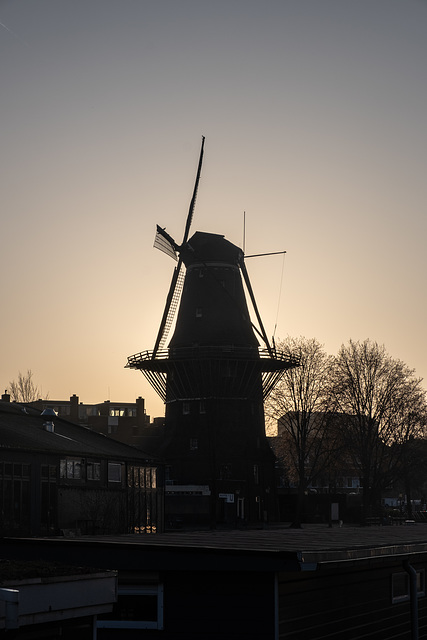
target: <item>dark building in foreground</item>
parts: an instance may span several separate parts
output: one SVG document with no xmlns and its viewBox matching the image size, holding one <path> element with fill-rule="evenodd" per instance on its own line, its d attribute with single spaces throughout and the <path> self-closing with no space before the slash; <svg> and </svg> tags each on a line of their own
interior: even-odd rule
<svg viewBox="0 0 427 640">
<path fill-rule="evenodd" d="M 108 438 L 89 429 L 59 418 L 49 408 L 41 413 L 31 408 L 2 400 L 0 404 L 0 507 L 1 513 L 0 534 L 10 536 L 47 535 L 65 531 L 80 531 L 88 533 L 153 533 L 163 528 L 163 469 L 157 460 L 134 448 Z"/>
<path fill-rule="evenodd" d="M 63 558 L 78 565 L 90 562 L 101 568 L 115 568 L 118 572 L 118 604 L 110 615 L 98 616 L 98 640 L 153 638 L 165 640 L 239 640 L 318 640 L 322 639 L 383 640 L 404 640 L 427 637 L 427 603 L 425 585 L 425 573 L 427 565 L 427 524 L 407 526 L 331 528 L 313 525 L 301 530 L 286 528 L 245 531 L 187 532 L 166 533 L 155 536 L 128 536 L 100 538 L 83 537 L 78 539 L 2 540 L 1 558 L 42 558 L 57 561 Z M 410 635 L 418 625 L 419 635 Z"/>
</svg>

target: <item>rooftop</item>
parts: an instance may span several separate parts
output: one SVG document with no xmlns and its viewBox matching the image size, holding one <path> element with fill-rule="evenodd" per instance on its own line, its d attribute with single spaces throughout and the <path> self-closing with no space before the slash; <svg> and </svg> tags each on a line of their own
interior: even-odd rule
<svg viewBox="0 0 427 640">
<path fill-rule="evenodd" d="M 427 559 L 427 523 L 409 525 L 360 527 L 352 526 L 304 525 L 303 529 L 293 529 L 285 525 L 253 530 L 181 531 L 141 535 L 101 536 L 80 536 L 73 538 L 4 538 L 2 542 L 4 556 L 29 558 L 42 557 L 57 561 L 66 555 L 68 564 L 91 564 L 108 569 L 159 571 L 164 570 L 225 571 L 312 571 L 320 568 L 354 564 L 374 566 L 378 562 L 395 564 L 409 557 Z"/>
<path fill-rule="evenodd" d="M 24 405 L 0 401 L 0 427 L 1 439 L 0 448 L 46 452 L 69 455 L 92 455 L 128 459 L 147 459 L 151 457 L 140 450 L 107 437 L 88 428 L 63 419 L 57 416 L 43 416 L 40 411 Z M 50 431 L 46 429 L 45 424 L 52 419 L 54 425 Z"/>
<path fill-rule="evenodd" d="M 305 525 L 300 529 L 295 529 L 285 525 L 263 529 L 245 530 L 185 531 L 160 533 L 149 535 L 95 536 L 83 536 L 73 539 L 75 543 L 81 542 L 85 544 L 137 545 L 155 551 L 189 551 L 236 554 L 270 557 L 298 557 L 302 563 L 322 563 L 358 561 L 379 557 L 405 555 L 416 553 L 427 553 L 427 522 L 408 525 L 386 526 L 351 526 Z"/>
</svg>

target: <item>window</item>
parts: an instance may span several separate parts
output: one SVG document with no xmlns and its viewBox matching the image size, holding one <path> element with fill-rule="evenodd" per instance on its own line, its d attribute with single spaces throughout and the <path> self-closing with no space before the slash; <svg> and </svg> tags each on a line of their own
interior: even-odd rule
<svg viewBox="0 0 427 640">
<path fill-rule="evenodd" d="M 225 464 L 221 464 L 219 469 L 220 475 L 220 479 L 222 480 L 226 480 L 231 478 L 232 476 L 232 465 L 229 463 Z"/>
<path fill-rule="evenodd" d="M 121 482 L 121 464 L 119 463 L 115 463 L 109 462 L 108 465 L 108 481 L 111 482 Z"/>
<path fill-rule="evenodd" d="M 259 484 L 259 468 L 257 464 L 254 464 L 253 466 L 254 482 L 256 485 Z"/>
<path fill-rule="evenodd" d="M 41 465 L 41 494 L 40 515 L 41 531 L 45 534 L 53 534 L 57 525 L 56 517 L 57 509 L 57 494 L 56 479 L 57 469 L 55 465 Z"/>
<path fill-rule="evenodd" d="M 237 502 L 237 518 L 244 520 L 244 498 L 238 497 Z"/>
<path fill-rule="evenodd" d="M 126 412 L 124 408 L 112 407 L 109 411 L 109 416 L 112 417 L 124 417 Z"/>
<path fill-rule="evenodd" d="M 152 585 L 121 585 L 118 589 L 118 598 L 111 613 L 100 615 L 97 621 L 97 628 L 126 629 L 155 629 L 159 630 L 163 629 L 163 584 L 154 584 Z"/>
<path fill-rule="evenodd" d="M 199 403 L 199 413 L 201 414 L 205 414 L 206 412 L 206 406 L 204 401 L 202 399 Z"/>
<path fill-rule="evenodd" d="M 166 465 L 165 468 L 165 484 L 168 485 L 173 485 L 174 483 L 174 481 L 171 476 L 171 467 L 170 465 Z"/>
<path fill-rule="evenodd" d="M 190 450 L 193 451 L 198 450 L 198 439 L 196 438 L 190 438 Z"/>
<path fill-rule="evenodd" d="M 184 401 L 182 407 L 182 411 L 183 415 L 188 415 L 190 412 L 190 404 L 188 401 Z"/>
<path fill-rule="evenodd" d="M 30 531 L 30 465 L 23 463 L 0 463 L 0 508 L 2 516 L 0 522 L 0 530 L 2 534 L 11 535 L 28 535 Z"/>
<path fill-rule="evenodd" d="M 196 310 L 196 318 L 199 318 L 203 316 L 203 311 L 201 307 L 197 307 Z"/>
<path fill-rule="evenodd" d="M 60 461 L 60 479 L 75 479 L 79 480 L 83 478 L 84 459 L 64 459 Z"/>
<path fill-rule="evenodd" d="M 157 469 L 154 467 L 150 467 L 130 466 L 128 469 L 128 476 L 127 481 L 128 487 L 136 487 L 146 489 L 155 489 L 157 486 Z"/>
<path fill-rule="evenodd" d="M 392 575 L 392 602 L 393 604 L 411 600 L 410 599 L 409 574 L 406 572 L 400 572 Z M 425 574 L 424 570 L 416 570 L 417 578 L 417 596 L 420 597 L 425 595 Z"/>
<path fill-rule="evenodd" d="M 101 476 L 101 464 L 98 462 L 87 461 L 87 478 L 88 480 L 99 481 Z"/>
</svg>

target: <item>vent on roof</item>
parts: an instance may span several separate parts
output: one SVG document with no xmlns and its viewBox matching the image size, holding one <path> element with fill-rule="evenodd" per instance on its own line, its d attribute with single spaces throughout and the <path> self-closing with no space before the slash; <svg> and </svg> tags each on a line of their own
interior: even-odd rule
<svg viewBox="0 0 427 640">
<path fill-rule="evenodd" d="M 41 415 L 46 417 L 46 422 L 43 423 L 43 426 L 46 431 L 50 432 L 54 432 L 54 425 L 53 418 L 57 416 L 56 412 L 51 408 L 45 408 L 41 414 Z"/>
</svg>

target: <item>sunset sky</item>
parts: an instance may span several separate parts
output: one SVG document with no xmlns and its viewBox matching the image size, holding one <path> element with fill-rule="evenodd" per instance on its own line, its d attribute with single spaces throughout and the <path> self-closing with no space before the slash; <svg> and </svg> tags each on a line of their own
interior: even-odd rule
<svg viewBox="0 0 427 640">
<path fill-rule="evenodd" d="M 427 237 L 427 0 L 37 0 L 0 0 L 1 224 L 0 274 L 2 295 L 0 372 L 2 392 L 19 373 L 31 368 L 36 382 L 51 399 L 67 399 L 75 392 L 82 402 L 133 401 L 142 394 L 149 415 L 161 415 L 164 406 L 139 372 L 123 368 L 129 355 L 153 347 L 174 263 L 153 247 L 156 222 L 180 242 L 193 186 L 202 135 L 206 136 L 205 158 L 192 230 L 220 233 L 236 245 L 243 245 L 243 211 L 246 215 L 246 254 L 287 250 L 285 255 L 248 260 L 247 265 L 268 336 L 315 336 L 332 355 L 349 339 L 375 339 L 427 381 L 426 313 Z"/>
</svg>

